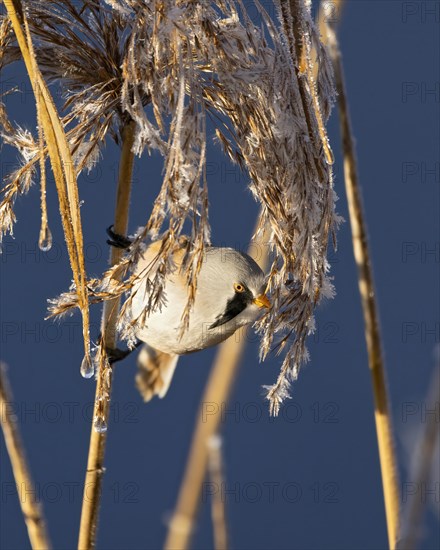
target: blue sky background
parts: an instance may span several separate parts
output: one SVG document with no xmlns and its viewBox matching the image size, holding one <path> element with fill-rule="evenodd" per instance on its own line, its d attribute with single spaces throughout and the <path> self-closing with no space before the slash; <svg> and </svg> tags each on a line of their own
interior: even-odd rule
<svg viewBox="0 0 440 550">
<path fill-rule="evenodd" d="M 402 488 L 402 508 L 415 498 L 426 499 L 422 549 L 439 548 L 439 468 L 428 487 L 416 487 L 409 471 L 410 455 L 416 446 L 416 434 L 426 421 L 426 396 L 439 344 L 439 107 L 440 103 L 439 44 L 440 5 L 437 1 L 349 0 L 342 17 L 340 34 L 379 304 Z M 261 387 L 276 380 L 280 360 L 273 356 L 259 365 L 257 338 L 250 340 L 222 424 L 226 481 L 225 502 L 232 549 L 384 549 L 387 543 L 370 380 L 349 226 L 347 221 L 339 231 L 339 251 L 330 255 L 337 296 L 317 310 L 318 333 L 309 341 L 311 361 L 302 371 L 289 402 L 278 419 L 269 418 Z M 69 287 L 71 274 L 63 239 L 54 185 L 48 185 L 49 222 L 55 239 L 52 251 L 42 254 L 37 246 L 40 218 L 38 185 L 16 203 L 15 239 L 6 238 L 1 258 L 1 358 L 8 363 L 17 414 L 38 493 L 43 503 L 54 548 L 65 549 L 76 547 L 95 383 L 80 378 L 79 367 L 82 357 L 80 318 L 78 314 L 59 325 L 45 320 L 46 300 Z M 144 405 L 134 386 L 135 356 L 116 367 L 106 459 L 98 549 L 159 549 L 164 543 L 167 521 L 174 507 L 200 399 L 216 349 L 181 358 L 167 398 Z M 209 193 L 213 243 L 246 249 L 258 208 L 247 189 L 248 178 L 225 160 L 217 147 L 211 144 L 208 155 Z M 112 222 L 118 158 L 118 148 L 109 142 L 99 168 L 80 181 L 88 274 L 99 276 L 106 267 L 108 254 L 105 229 Z M 29 548 L 4 441 L 0 437 L 0 546 L 6 550 Z M 130 232 L 145 222 L 161 181 L 161 157 L 155 155 L 136 161 L 130 219 Z M 22 94 L 6 99 L 11 117 L 34 130 L 34 102 L 24 70 L 18 65 L 4 72 L 2 90 L 18 84 Z M 328 127 L 336 158 L 335 171 L 339 213 L 348 220 L 343 179 L 336 109 Z M 209 502 L 206 485 L 193 547 L 208 548 L 213 546 Z M 0 160 L 3 175 L 15 164 L 15 153 L 5 146 Z M 97 336 L 101 308 L 92 308 L 93 337 Z"/>
</svg>

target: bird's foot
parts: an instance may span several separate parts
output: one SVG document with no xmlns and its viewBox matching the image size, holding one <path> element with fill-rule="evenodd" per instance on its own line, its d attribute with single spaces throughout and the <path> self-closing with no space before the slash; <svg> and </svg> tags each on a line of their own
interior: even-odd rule
<svg viewBox="0 0 440 550">
<path fill-rule="evenodd" d="M 113 231 L 113 224 L 107 228 L 106 232 L 111 239 L 107 239 L 107 243 L 111 246 L 122 249 L 126 249 L 129 248 L 133 241 L 123 235 L 118 234 Z"/>
<path fill-rule="evenodd" d="M 129 355 L 132 350 L 124 350 L 117 348 L 112 349 L 108 348 L 106 348 L 106 352 L 107 358 L 109 362 L 111 365 L 124 359 Z"/>
<path fill-rule="evenodd" d="M 124 359 L 129 355 L 143 343 L 141 341 L 137 341 L 133 348 L 124 350 L 118 348 L 114 348 L 106 347 L 105 350 L 106 355 L 109 362 L 111 364 L 118 362 Z M 98 337 L 98 344 L 101 344 L 102 340 L 101 332 Z"/>
<path fill-rule="evenodd" d="M 117 348 L 106 348 L 106 352 L 108 360 L 111 365 L 124 359 L 129 355 L 143 343 L 139 341 L 135 343 L 134 348 L 124 350 Z"/>
</svg>

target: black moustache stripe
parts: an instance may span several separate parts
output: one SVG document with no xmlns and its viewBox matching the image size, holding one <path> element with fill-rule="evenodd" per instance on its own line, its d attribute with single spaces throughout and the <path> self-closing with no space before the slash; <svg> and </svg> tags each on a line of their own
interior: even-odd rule
<svg viewBox="0 0 440 550">
<path fill-rule="evenodd" d="M 245 292 L 235 293 L 234 297 L 228 300 L 227 304 L 226 309 L 223 315 L 219 316 L 215 322 L 209 327 L 211 329 L 223 325 L 234 318 L 247 308 L 254 298 L 249 290 L 245 290 Z"/>
</svg>

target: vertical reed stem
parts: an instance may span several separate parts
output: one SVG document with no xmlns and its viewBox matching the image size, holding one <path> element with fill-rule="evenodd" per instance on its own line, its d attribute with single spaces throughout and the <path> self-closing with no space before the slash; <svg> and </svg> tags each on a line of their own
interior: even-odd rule
<svg viewBox="0 0 440 550">
<path fill-rule="evenodd" d="M 410 478 L 417 488 L 427 487 L 430 480 L 435 457 L 436 448 L 438 444 L 439 434 L 438 418 L 437 413 L 426 414 L 426 422 L 422 428 L 423 432 L 417 446 L 413 452 L 416 457 L 415 465 L 412 469 Z M 402 528 L 403 534 L 402 538 L 403 542 L 402 548 L 406 550 L 413 550 L 417 548 L 423 533 L 423 513 L 427 503 L 427 499 L 422 498 L 420 494 L 414 495 L 407 508 Z M 426 401 L 426 411 L 434 411 L 438 410 L 440 399 L 440 365 L 436 365 L 432 377 Z"/>
<path fill-rule="evenodd" d="M 397 464 L 395 453 L 392 422 L 382 349 L 378 309 L 375 292 L 374 283 L 360 188 L 354 142 L 350 120 L 341 55 L 336 35 L 332 27 L 327 24 L 327 40 L 334 68 L 340 119 L 340 127 L 344 159 L 344 175 L 351 227 L 354 254 L 358 270 L 358 280 L 365 325 L 365 335 L 372 381 L 375 407 L 375 419 L 384 497 L 389 547 L 394 550 L 398 541 L 400 516 L 399 501 L 399 485 Z"/>
<path fill-rule="evenodd" d="M 215 550 L 227 550 L 228 546 L 228 536 L 226 520 L 225 507 L 222 488 L 224 484 L 224 472 L 222 452 L 222 438 L 218 435 L 213 435 L 207 443 L 208 447 L 208 468 L 211 482 L 214 486 L 214 491 L 211 497 L 211 513 L 213 526 L 214 542 L 214 546 Z"/>
<path fill-rule="evenodd" d="M 107 436 L 106 432 L 98 433 L 94 428 L 92 423 L 87 467 L 83 499 L 78 546 L 79 550 L 87 550 L 95 547 L 101 494 L 102 481 L 104 470 L 104 460 L 106 440 Z M 126 234 L 127 230 L 134 155 L 132 151 L 134 136 L 134 123 L 130 122 L 124 129 L 116 200 L 114 226 L 114 231 L 119 234 Z M 104 347 L 110 349 L 115 349 L 117 340 L 116 326 L 119 309 L 120 298 L 115 299 L 104 302 L 101 325 Z M 111 247 L 110 265 L 116 265 L 121 259 L 122 251 L 115 247 Z M 110 411 L 110 394 L 108 400 L 104 403 L 103 415 L 107 425 Z M 100 369 L 96 386 L 98 392 L 102 373 Z M 110 379 L 107 384 L 111 390 L 113 376 L 110 368 Z M 95 399 L 94 419 L 96 415 L 98 401 Z"/>
<path fill-rule="evenodd" d="M 45 521 L 41 505 L 33 498 L 30 495 L 34 492 L 35 486 L 31 476 L 18 426 L 17 419 L 11 408 L 13 397 L 7 377 L 6 365 L 0 362 L 0 422 L 4 435 L 7 451 L 10 458 L 20 504 L 26 525 L 31 545 L 34 550 L 49 550 L 51 546 L 46 528 Z M 22 497 L 22 494 L 27 495 Z"/>
</svg>

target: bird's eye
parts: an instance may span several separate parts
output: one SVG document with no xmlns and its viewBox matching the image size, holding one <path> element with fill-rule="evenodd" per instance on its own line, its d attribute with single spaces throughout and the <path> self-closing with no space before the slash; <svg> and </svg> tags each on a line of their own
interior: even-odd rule
<svg viewBox="0 0 440 550">
<path fill-rule="evenodd" d="M 245 289 L 243 285 L 239 283 L 234 283 L 234 288 L 236 292 L 241 293 L 245 291 Z"/>
</svg>

